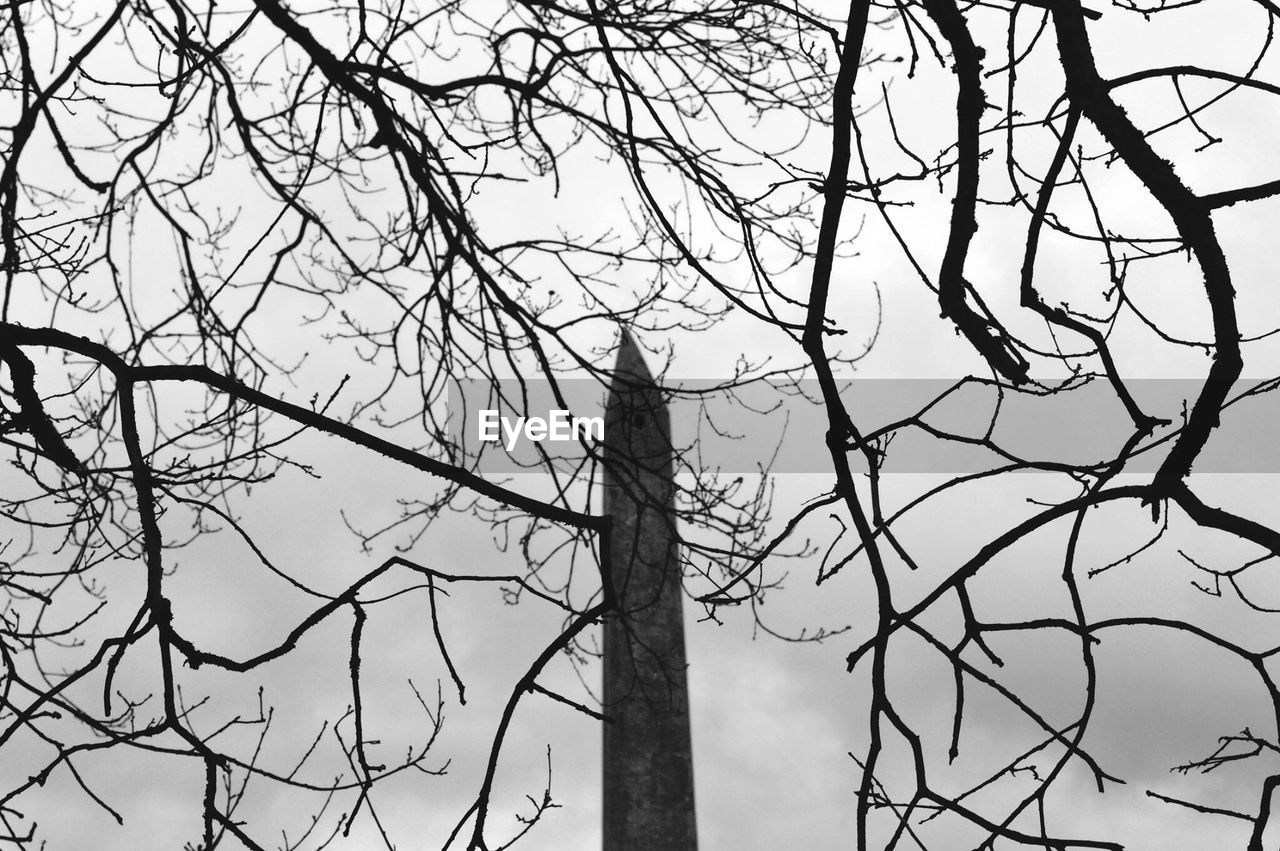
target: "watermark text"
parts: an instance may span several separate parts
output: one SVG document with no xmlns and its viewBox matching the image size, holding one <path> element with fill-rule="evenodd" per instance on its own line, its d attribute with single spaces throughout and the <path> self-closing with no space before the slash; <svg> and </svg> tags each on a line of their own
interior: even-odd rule
<svg viewBox="0 0 1280 851">
<path fill-rule="evenodd" d="M 520 437 L 532 442 L 541 442 L 545 440 L 556 442 L 566 441 L 603 440 L 604 432 L 604 417 L 578 417 L 563 409 L 552 409 L 546 417 L 504 417 L 495 409 L 484 409 L 479 411 L 478 424 L 478 439 L 482 442 L 502 442 L 508 452 L 513 451 Z"/>
</svg>

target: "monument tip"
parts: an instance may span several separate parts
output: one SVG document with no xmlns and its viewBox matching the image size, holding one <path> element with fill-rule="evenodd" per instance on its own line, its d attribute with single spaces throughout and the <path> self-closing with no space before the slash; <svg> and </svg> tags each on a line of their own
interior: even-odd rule
<svg viewBox="0 0 1280 851">
<path fill-rule="evenodd" d="M 615 365 L 615 375 L 628 375 L 643 384 L 652 383 L 653 377 L 647 366 L 642 353 L 627 328 L 622 326 Z"/>
</svg>

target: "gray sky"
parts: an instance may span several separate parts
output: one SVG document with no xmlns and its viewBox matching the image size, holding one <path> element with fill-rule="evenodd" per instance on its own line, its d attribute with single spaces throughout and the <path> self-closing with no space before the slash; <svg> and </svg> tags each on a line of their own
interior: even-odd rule
<svg viewBox="0 0 1280 851">
<path fill-rule="evenodd" d="M 769 592 L 760 616 L 777 631 L 851 627 L 821 644 L 789 644 L 758 633 L 748 610 L 719 609 L 722 625 L 701 619 L 700 607 L 685 600 L 699 832 L 704 849 L 852 848 L 857 756 L 866 748 L 867 672 L 845 673 L 845 656 L 870 634 L 873 588 L 859 561 L 817 587 L 818 557 L 769 565 L 771 575 L 789 572 L 783 589 Z M 1127 785 L 1099 794 L 1074 762 L 1050 796 L 1052 832 L 1121 840 L 1130 848 L 1244 847 L 1248 824 L 1153 801 L 1145 790 L 1247 813 L 1256 813 L 1261 778 L 1276 770 L 1271 755 L 1201 775 L 1170 772 L 1174 766 L 1213 752 L 1218 737 L 1249 729 L 1273 742 L 1277 735 L 1264 691 L 1241 660 L 1159 629 L 1101 635 L 1097 710 L 1083 745 Z M 468 695 L 462 707 L 431 633 L 427 596 L 421 588 L 369 606 L 363 675 L 370 756 L 392 764 L 424 741 L 431 724 L 409 685 L 410 679 L 433 710 L 439 682 L 445 723 L 423 766 L 449 768 L 439 778 L 410 770 L 377 786 L 371 804 L 401 849 L 438 848 L 476 793 L 500 706 L 535 654 L 562 626 L 561 613 L 534 599 L 508 607 L 496 587 L 468 584 L 439 599 L 440 625 Z M 371 529 L 395 516 L 395 500 L 427 496 L 422 476 L 331 440 L 306 435 L 291 445 L 290 458 L 314 466 L 314 478 L 290 469 L 238 500 L 235 511 L 279 570 L 333 593 L 396 550 L 437 570 L 485 576 L 521 572 L 519 552 L 500 552 L 483 523 L 446 515 L 416 544 L 402 532 L 379 538 L 365 554 L 346 525 Z M 853 205 L 846 230 L 865 229 L 837 270 L 831 313 L 847 334 L 846 352 L 857 352 L 879 324 L 878 342 L 847 377 L 950 378 L 981 370 L 974 351 L 945 321 L 871 206 Z M 119 827 L 61 770 L 17 803 L 52 849 L 175 849 L 199 837 L 200 768 L 194 760 L 116 750 L 76 761 L 88 785 L 125 818 Z M 521 702 L 501 760 L 491 822 L 492 842 L 516 828 L 544 787 L 550 752 L 553 808 L 518 848 L 593 849 L 600 847 L 599 724 L 533 694 Z M 273 713 L 262 764 L 290 767 L 351 701 L 346 659 L 351 615 L 341 611 L 256 678 L 183 671 L 189 694 L 214 696 L 195 716 L 211 726 L 257 712 L 257 687 Z M 274 644 L 316 603 L 263 570 L 250 549 L 223 532 L 171 553 L 173 612 L 184 634 L 211 650 L 240 658 Z M 1180 514 L 1158 546 L 1081 584 L 1093 619 L 1139 615 L 1188 618 L 1252 648 L 1276 643 L 1275 615 L 1251 611 L 1229 591 L 1212 597 L 1192 585 L 1207 579 L 1178 553 L 1215 565 L 1240 564 L 1254 554 L 1245 546 L 1196 531 Z M 1037 730 L 993 694 L 970 682 L 961 757 L 948 767 L 945 753 L 954 697 L 949 666 L 919 641 L 903 640 L 890 661 L 891 693 L 927 744 L 939 790 L 957 792 L 1037 743 Z M 943 497 L 903 520 L 897 531 L 922 568 L 892 567 L 902 601 L 924 593 L 984 543 L 1035 509 L 1027 500 L 1062 499 L 1071 492 L 1060 480 L 1026 474 Z M 1234 1 L 1151 18 L 1111 11 L 1091 28 L 1104 74 L 1179 61 L 1241 71 L 1261 40 L 1257 7 Z M 1280 125 L 1263 96 L 1245 93 L 1206 110 L 1201 122 L 1228 141 L 1193 155 L 1200 138 L 1185 125 L 1157 136 L 1157 146 L 1197 190 L 1268 180 Z M 1060 521 L 1020 544 L 985 568 L 970 590 L 984 620 L 1066 616 L 1059 574 L 1067 526 Z M 991 638 L 1007 665 L 997 673 L 1051 722 L 1067 724 L 1080 712 L 1082 683 L 1077 646 L 1064 633 Z M 1215 214 L 1232 263 L 1246 336 L 1280 324 L 1271 281 L 1276 200 Z M 674 377 L 721 379 L 741 353 L 798 360 L 795 346 L 738 313 L 709 331 L 645 337 L 653 349 L 670 342 Z M 1025 212 L 987 206 L 967 271 L 1011 326 L 1043 346 L 1048 336 L 1014 307 Z M 311 353 L 294 384 L 269 388 L 301 401 L 331 392 L 341 371 L 363 375 L 349 348 L 320 341 L 287 296 L 261 314 L 262 329 L 282 356 Z M 953 75 L 925 58 L 916 80 L 892 75 L 890 89 L 900 136 L 927 160 L 950 143 Z M 1195 338 L 1206 330 L 1194 269 L 1177 256 L 1136 265 L 1127 293 L 1175 333 Z M 1113 340 L 1122 372 L 1136 377 L 1199 378 L 1209 363 L 1199 351 L 1160 345 L 1136 321 L 1121 320 Z M 931 274 L 941 259 L 950 204 L 932 179 L 907 187 L 892 215 Z M 240 813 L 265 841 L 301 834 L 322 798 L 254 778 Z M 1079 560 L 1082 571 L 1121 557 L 1155 531 L 1145 510 L 1129 504 L 1091 511 Z M 1193 476 L 1196 492 L 1269 525 L 1280 524 L 1271 474 Z M 1087 299 L 1101 278 L 1097 254 L 1046 236 L 1039 277 L 1043 291 Z M 1124 172 L 1093 165 L 1109 226 L 1165 236 L 1170 230 Z M 566 220 L 576 227 L 631 190 L 619 173 L 583 155 L 568 172 L 557 214 L 584 197 L 601 202 Z M 119 564 L 110 577 L 110 602 L 90 633 L 97 640 L 128 625 L 143 587 L 138 576 Z M 477 214 L 511 225 L 544 212 L 545 184 L 477 199 Z M 600 666 L 574 667 L 560 656 L 539 681 L 591 706 Z M 829 486 L 824 476 L 777 476 L 774 517 L 782 520 Z M 21 737 L 0 758 L 0 787 L 21 782 L 49 751 Z M 1168 85 L 1148 83 L 1121 98 L 1140 123 L 1170 110 Z M 303 773 L 320 784 L 346 773 L 330 728 Z M 886 139 L 882 112 L 865 118 L 873 167 L 905 167 Z M 140 646 L 120 672 L 131 694 L 155 691 L 155 670 Z M 940 481 L 938 476 L 901 474 L 885 480 L 885 497 L 897 506 Z M 950 834 L 957 822 L 942 819 L 920 827 L 933 848 L 968 848 L 982 837 Z M 1026 75 L 1035 107 L 1047 108 L 1060 89 L 1051 68 L 1034 65 Z M 1280 364 L 1273 340 L 1248 346 L 1245 375 L 1272 375 Z M 840 522 L 819 510 L 797 532 L 825 551 Z M 1033 787 L 1023 774 L 977 800 L 992 811 Z M 340 849 L 380 848 L 368 810 Z M 1250 574 L 1254 600 L 1280 609 L 1280 583 Z M 373 587 L 383 596 L 418 584 L 407 572 L 392 572 Z M 957 607 L 949 600 L 927 621 L 943 636 L 954 630 Z M 138 262 L 140 279 L 170 267 L 163 245 Z M 1026 163 L 1042 170 L 1052 149 L 1049 135 L 1026 149 Z M 571 596 L 583 604 L 597 587 L 588 570 L 574 575 Z M 1058 213 L 1081 220 L 1089 209 L 1064 190 Z M 244 203 L 246 233 L 276 210 Z M 258 726 L 222 734 L 250 754 Z M 819 132 L 795 158 L 818 163 L 826 138 Z M 509 480 L 517 491 L 544 493 L 547 484 L 533 475 Z M 592 346 L 607 346 L 612 332 L 599 323 L 581 334 Z M 166 519 L 166 534 L 181 536 L 191 520 L 176 511 Z M 888 29 L 876 49 L 902 51 L 901 31 Z M 804 265 L 780 280 L 799 293 L 810 270 Z M 241 200 L 237 183 L 213 191 L 229 207 Z M 350 796 L 332 804 L 322 822 L 329 830 Z M 710 590 L 705 578 L 690 578 L 691 595 Z M 998 26 L 1000 15 L 978 10 L 973 18 Z M 1203 96 L 1216 88 L 1190 81 L 1185 90 Z"/>
</svg>

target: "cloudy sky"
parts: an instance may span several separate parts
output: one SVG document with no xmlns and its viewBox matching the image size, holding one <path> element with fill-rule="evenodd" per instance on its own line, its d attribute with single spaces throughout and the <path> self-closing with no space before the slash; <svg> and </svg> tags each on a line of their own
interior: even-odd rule
<svg viewBox="0 0 1280 851">
<path fill-rule="evenodd" d="M 853 545 L 846 516 L 814 511 L 793 534 L 813 555 L 767 562 L 765 574 L 780 581 L 756 606 L 720 607 L 714 620 L 692 599 L 713 589 L 707 577 L 690 573 L 685 601 L 699 839 L 703 849 L 851 848 L 869 697 L 866 667 L 846 673 L 846 656 L 874 632 L 875 588 L 860 559 L 826 582 L 815 579 Z M 219 530 L 166 553 L 167 585 L 178 629 L 202 649 L 245 659 L 279 643 L 319 602 L 284 578 L 336 595 L 375 565 L 396 554 L 450 575 L 524 575 L 526 560 L 510 534 L 464 512 L 443 512 L 420 538 L 411 524 L 361 542 L 437 485 L 424 475 L 347 442 L 307 432 L 286 445 L 291 466 L 235 495 L 229 506 L 258 552 L 220 522 Z M 419 574 L 392 569 L 364 591 L 364 736 L 370 761 L 395 766 L 437 734 L 421 764 L 380 782 L 348 836 L 331 846 L 363 850 L 385 847 L 379 827 L 399 849 L 441 848 L 479 789 L 499 714 L 514 684 L 564 625 L 564 611 L 528 595 L 510 606 L 510 582 L 441 585 L 434 610 L 466 695 L 464 706 L 432 632 L 432 604 Z M 1055 834 L 1121 841 L 1128 848 L 1244 848 L 1251 825 L 1152 799 L 1148 792 L 1254 815 L 1263 778 L 1277 771 L 1270 753 L 1207 773 L 1171 770 L 1209 755 L 1221 737 L 1247 730 L 1275 744 L 1275 711 L 1255 672 L 1239 658 L 1167 629 L 1099 631 L 1097 705 L 1083 745 L 1119 783 L 1099 794 L 1077 761 L 1069 764 L 1047 799 L 1047 828 Z M 349 675 L 352 618 L 347 608 L 309 632 L 288 655 L 244 677 L 208 669 L 179 672 L 193 727 L 229 752 L 318 787 L 351 778 L 341 745 L 353 737 Z M 1157 544 L 1095 576 L 1083 577 L 1141 547 L 1158 529 L 1147 510 L 1126 501 L 1091 510 L 1077 559 L 1085 610 L 1093 620 L 1134 616 L 1185 619 L 1245 647 L 1275 645 L 1275 615 L 1246 606 L 1230 588 L 1211 595 L 1212 578 L 1190 560 L 1226 569 L 1258 555 L 1239 541 L 1197 530 L 1177 513 Z M 873 205 L 850 201 L 829 311 L 845 355 L 864 353 L 840 378 L 890 381 L 879 392 L 986 373 L 973 348 L 940 316 L 936 300 Z M 82 783 L 108 806 L 98 806 L 66 767 L 7 804 L 49 849 L 179 849 L 200 839 L 201 764 L 187 756 L 113 748 L 76 757 Z M 600 848 L 600 731 L 598 721 L 536 694 L 521 700 L 500 758 L 488 839 L 494 846 L 519 830 L 549 783 L 554 806 L 518 845 L 529 850 Z M 888 668 L 889 691 L 905 720 L 920 732 L 937 791 L 956 795 L 1039 743 L 1040 731 L 996 694 L 971 683 L 967 695 L 960 756 L 946 757 L 955 698 L 950 665 L 922 641 L 898 635 Z M 1151 66 L 1194 64 L 1243 74 L 1270 42 L 1263 7 L 1237 0 L 1147 15 L 1141 9 L 1110 8 L 1090 26 L 1099 67 L 1108 78 Z M 898 522 L 896 532 L 920 568 L 892 564 L 895 594 L 907 602 L 925 595 L 977 549 L 1049 502 L 1076 492 L 1062 476 L 1022 473 L 944 493 Z M 252 322 L 272 355 L 298 364 L 264 387 L 301 405 L 328 397 L 348 373 L 337 407 L 373 429 L 404 416 L 378 407 L 363 408 L 385 367 L 348 338 L 323 336 L 343 324 L 295 292 L 269 300 Z M 1274 179 L 1280 128 L 1268 94 L 1241 90 L 1151 138 L 1194 190 L 1207 192 Z M 891 134 L 930 164 L 954 142 L 954 75 L 920 45 L 921 61 L 874 65 L 860 101 L 866 154 L 874 173 L 914 167 Z M 545 217 L 571 232 L 602 222 L 622 226 L 635 209 L 635 186 L 618 163 L 589 148 L 566 156 L 556 193 L 544 181 L 491 185 L 471 200 L 477 220 L 504 239 Z M 1280 470 L 1267 406 L 1241 406 L 1225 422 L 1191 484 L 1208 503 L 1279 525 L 1273 475 Z M 741 357 L 790 368 L 803 355 L 789 336 L 733 310 L 710 329 L 645 330 L 637 335 L 666 382 L 723 381 Z M 1059 577 L 1070 520 L 1057 521 L 1009 549 L 969 584 L 983 621 L 1071 617 Z M 1047 330 L 1016 307 L 1027 214 L 1009 196 L 1000 142 L 982 169 L 989 202 L 966 269 L 989 303 L 1030 345 L 1049 347 Z M 1009 633 L 990 638 L 1004 664 L 966 657 L 1028 701 L 1053 725 L 1077 718 L 1084 698 L 1078 643 L 1063 632 Z M 1279 324 L 1270 250 L 1280 206 L 1267 200 L 1214 214 L 1236 281 L 1242 333 L 1254 337 Z M 299 839 L 311 849 L 337 825 L 356 799 L 350 790 L 328 799 L 256 775 L 234 815 L 267 848 Z M 1210 363 L 1201 348 L 1169 344 L 1131 314 L 1114 324 L 1112 345 L 1125 377 L 1183 382 L 1146 385 L 1158 413 L 1175 419 Z M 1207 332 L 1198 273 L 1180 252 L 1132 264 L 1126 296 L 1161 330 L 1191 340 Z M 134 559 L 108 559 L 85 590 L 72 588 L 60 624 L 83 614 L 104 593 L 108 604 L 76 637 L 84 643 L 45 651 L 44 663 L 55 671 L 121 634 L 146 588 Z M 262 275 L 291 234 L 272 230 L 278 206 L 247 172 L 194 190 L 191 206 L 239 212 L 231 242 L 243 249 L 248 278 Z M 781 410 L 790 420 L 774 476 L 772 530 L 830 488 L 813 408 L 785 397 Z M 942 261 L 950 212 L 951 176 L 893 184 L 887 210 L 918 264 L 932 275 Z M 1106 161 L 1100 136 L 1080 131 L 1097 204 L 1111 232 L 1167 239 L 1166 218 L 1124 168 Z M 1074 298 L 1081 310 L 1105 309 L 1103 256 L 1097 247 L 1048 233 L 1039 259 L 1039 285 L 1047 300 Z M 1081 403 L 1006 418 L 1005 435 L 1068 454 L 1096 440 L 1115 449 L 1112 422 Z M 775 418 L 746 409 L 724 414 L 743 439 L 727 449 L 700 427 L 694 406 L 673 407 L 678 445 L 707 441 L 707 456 L 753 462 L 774 453 Z M 1039 47 L 1019 73 L 1023 114 L 1040 118 L 1062 92 L 1049 37 L 1035 37 L 1040 14 L 1020 14 L 1016 44 Z M 179 253 L 128 236 L 130 291 L 140 315 L 163 313 Z M 1209 102 L 1222 83 L 1143 83 L 1122 90 L 1121 102 L 1144 128 L 1176 116 L 1180 97 Z M 123 339 L 111 313 L 78 312 L 31 291 L 16 302 L 11 321 Z M 821 168 L 830 128 L 810 132 L 734 114 L 737 133 L 796 146 L 783 166 Z M 908 434 L 896 446 L 905 471 L 885 476 L 887 512 L 946 481 L 955 471 L 917 462 Z M 600 664 L 560 654 L 539 679 L 541 684 L 592 708 L 599 706 Z M 159 711 L 154 645 L 141 644 L 124 657 L 117 685 L 149 718 Z M 0 789 L 18 787 L 52 757 L 37 735 L 17 734 L 0 749 Z M 1052 764 L 1055 751 L 970 800 L 985 812 L 1000 814 Z M 584 566 L 551 561 L 547 579 L 582 607 L 597 593 L 599 580 Z M 943 818 L 917 826 L 929 849 L 975 848 L 986 836 Z M 978 8 L 970 11 L 975 34 L 997 63 L 1005 47 L 1007 12 Z M 887 12 L 867 45 L 870 55 L 909 56 L 906 30 Z M 606 364 L 617 333 L 609 321 L 585 322 L 575 341 Z M 1090 227 L 1091 209 L 1079 187 L 1064 187 L 1054 211 L 1070 225 Z M 1029 134 L 1019 163 L 1043 175 L 1057 139 L 1050 131 Z M 1258 608 L 1280 609 L 1280 584 L 1255 569 L 1241 579 Z M 1246 347 L 1246 376 L 1267 378 L 1280 366 L 1271 338 Z M 160 97 L 126 87 L 110 88 L 117 108 L 149 117 Z M 358 206 L 372 220 L 395 211 L 390 173 Z M 620 294 L 644 291 L 644 264 L 599 272 Z M 944 640 L 958 640 L 957 606 L 940 605 L 921 622 Z M 111 125 L 87 107 L 66 119 L 88 147 Z M 551 491 L 543 475 L 493 473 L 507 487 L 542 499 Z M 890 742 L 883 779 L 908 791 L 908 753 Z M 865 429 L 887 421 L 883 408 L 851 392 L 851 413 Z M 521 294 L 535 302 L 560 285 L 550 261 L 532 261 L 542 276 Z M 272 58 L 271 28 L 254 26 L 241 60 Z M 193 515 L 176 504 L 161 519 L 174 541 L 191 534 Z M 155 418 L 182 422 L 187 395 L 166 389 Z M 50 140 L 28 154 L 25 168 L 63 169 Z M 778 274 L 780 286 L 804 294 L 811 264 Z M 187 140 L 165 149 L 176 170 L 202 150 Z M 356 245 L 366 222 L 334 218 L 332 231 Z M 787 642 L 769 634 L 845 630 L 822 642 Z M 685 225 L 699 245 L 722 238 L 689 212 Z M 101 263 L 86 275 L 88 293 L 110 300 Z M 388 300 L 369 298 L 346 328 L 378 316 Z M 985 401 L 961 400 L 948 414 L 963 423 Z M 416 419 L 384 431 L 417 446 Z M 5 475 L 6 499 L 24 494 L 20 470 Z M 780 170 L 733 173 L 744 182 L 766 184 Z M 125 49 L 109 39 L 98 78 Z M 308 254 L 295 280 L 334 255 Z M 1063 365 L 1042 358 L 1044 378 L 1062 378 Z M 1259 61 L 1257 76 L 1275 79 L 1270 58 Z M 271 233 L 265 250 L 243 234 Z"/>
</svg>

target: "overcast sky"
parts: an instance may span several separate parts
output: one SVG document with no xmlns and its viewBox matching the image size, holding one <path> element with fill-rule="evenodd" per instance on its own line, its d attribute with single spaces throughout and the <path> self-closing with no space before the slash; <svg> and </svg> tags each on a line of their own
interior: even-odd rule
<svg viewBox="0 0 1280 851">
<path fill-rule="evenodd" d="M 851 849 L 859 755 L 866 749 L 867 671 L 846 672 L 846 656 L 871 634 L 875 590 L 858 561 L 819 587 L 817 556 L 769 564 L 769 576 L 788 575 L 757 611 L 779 633 L 849 628 L 822 643 L 787 643 L 758 630 L 748 607 L 719 609 L 714 623 L 692 599 L 685 601 L 699 839 L 703 849 Z M 1126 784 L 1099 795 L 1075 763 L 1050 795 L 1049 829 L 1057 834 L 1112 839 L 1137 849 L 1243 848 L 1250 825 L 1229 817 L 1198 814 L 1150 798 L 1148 791 L 1255 814 L 1262 777 L 1277 770 L 1267 756 L 1205 774 L 1170 770 L 1214 751 L 1219 737 L 1247 729 L 1276 742 L 1275 714 L 1254 672 L 1238 659 L 1183 637 L 1152 630 L 1100 634 L 1098 705 L 1083 746 Z M 410 572 L 391 572 L 370 589 L 364 660 L 365 732 L 372 758 L 392 765 L 422 745 L 432 726 L 412 687 L 434 708 L 437 689 L 443 701 L 443 728 L 422 765 L 440 777 L 409 770 L 376 786 L 371 806 L 399 849 L 439 848 L 476 795 L 501 705 L 536 653 L 563 627 L 563 612 L 533 598 L 508 606 L 496 585 L 453 585 L 438 601 L 438 618 L 468 698 L 463 707 L 432 635 L 427 594 Z M 446 573 L 486 575 L 520 574 L 524 564 L 517 547 L 503 552 L 487 524 L 447 513 L 418 541 L 401 531 L 376 540 L 366 553 L 349 527 L 371 530 L 395 517 L 396 503 L 427 494 L 422 475 L 333 439 L 306 434 L 290 444 L 289 457 L 313 472 L 288 469 L 238 500 L 236 513 L 278 569 L 330 594 L 396 552 Z M 845 233 L 862 232 L 838 266 L 831 310 L 851 354 L 880 332 L 849 378 L 957 378 L 982 371 L 975 353 L 946 321 L 872 207 L 851 205 Z M 192 759 L 114 749 L 76 761 L 87 783 L 125 819 L 119 826 L 62 770 L 16 802 L 50 849 L 178 849 L 199 839 L 200 765 Z M 257 689 L 273 714 L 261 761 L 276 768 L 295 764 L 327 723 L 320 746 L 301 774 L 321 784 L 344 772 L 331 727 L 351 701 L 347 665 L 351 618 L 344 610 L 307 635 L 294 652 L 254 677 L 183 671 L 187 693 L 211 698 L 193 717 L 212 727 L 257 711 Z M 517 847 L 548 850 L 600 848 L 600 724 L 561 704 L 530 694 L 520 704 L 500 762 L 490 842 L 515 832 L 550 778 L 553 808 Z M 317 603 L 266 571 L 244 543 L 224 532 L 169 553 L 174 616 L 185 635 L 210 650 L 240 659 L 275 644 Z M 1279 644 L 1274 615 L 1250 610 L 1229 592 L 1213 597 L 1195 586 L 1207 579 L 1179 554 L 1225 566 L 1255 555 L 1248 547 L 1196 531 L 1179 515 L 1159 545 L 1081 584 L 1092 619 L 1139 615 L 1188 618 L 1250 648 Z M 958 792 L 1037 742 L 1037 730 L 990 693 L 970 685 L 960 757 L 948 767 L 946 753 L 954 701 L 950 667 L 922 643 L 903 640 L 891 659 L 890 691 L 925 741 L 939 791 Z M 1261 13 L 1253 4 L 1223 0 L 1167 17 L 1109 11 L 1090 30 L 1103 74 L 1192 62 L 1241 73 L 1261 45 Z M 1027 473 L 944 496 L 903 520 L 897 531 L 922 569 L 895 573 L 903 600 L 922 594 L 986 542 L 1049 500 L 1071 495 L 1061 479 Z M 1224 142 L 1195 155 L 1197 132 L 1183 125 L 1155 138 L 1192 187 L 1208 191 L 1272 179 L 1280 123 L 1270 101 L 1248 92 L 1205 110 L 1200 121 Z M 1058 577 L 1068 525 L 1060 521 L 1006 552 L 971 585 L 975 605 L 986 621 L 1069 615 Z M 706 332 L 643 335 L 652 365 L 675 379 L 725 379 L 740 354 L 797 363 L 795 344 L 738 313 Z M 1006 663 L 999 675 L 1055 724 L 1069 724 L 1083 705 L 1078 645 L 1049 632 L 990 639 Z M 1266 201 L 1215 215 L 1236 276 L 1245 335 L 1280 324 L 1271 257 L 1280 203 Z M 953 76 L 925 56 L 914 80 L 901 67 L 879 72 L 892 93 L 898 132 L 928 161 L 947 144 L 953 129 Z M 365 369 L 297 322 L 297 306 L 286 301 L 264 310 L 261 322 L 281 353 L 310 352 L 307 368 L 269 391 L 304 402 L 333 392 L 339 374 Z M 1206 330 L 1194 271 L 1179 254 L 1135 270 L 1129 294 L 1174 334 L 1194 337 Z M 976 282 L 1010 282 L 992 307 L 1013 314 L 1025 212 L 987 206 L 967 272 Z M 301 835 L 325 798 L 254 778 L 238 815 L 266 843 Z M 1209 363 L 1201 352 L 1164 345 L 1132 319 L 1116 331 L 1117 360 L 1127 377 L 1199 379 Z M 893 213 L 924 269 L 936 270 L 945 246 L 949 200 L 932 178 L 906 189 Z M 1128 503 L 1091 511 L 1079 560 L 1082 571 L 1123 556 L 1156 531 L 1146 510 Z M 1273 472 L 1208 473 L 1191 480 L 1207 503 L 1230 506 L 1265 524 L 1280 524 Z M 1120 168 L 1095 184 L 1114 227 L 1167 236 L 1168 225 Z M 1045 293 L 1067 292 L 1097 270 L 1098 257 L 1047 236 L 1040 269 Z M 564 197 L 594 197 L 614 217 L 633 190 L 623 173 L 599 162 L 565 174 Z M 591 707 L 598 705 L 600 668 L 560 656 L 539 682 Z M 827 475 L 790 473 L 773 477 L 775 525 L 830 488 Z M 1226 421 L 1217 452 L 1247 441 L 1278 471 L 1269 415 L 1254 413 Z M 0 754 L 0 787 L 11 788 L 49 757 L 43 744 L 19 737 Z M 540 186 L 477 200 L 484 215 L 504 208 L 513 222 L 541 215 Z M 885 498 L 896 507 L 944 480 L 942 474 L 918 471 L 886 477 Z M 870 158 L 886 170 L 903 167 L 878 112 L 867 117 Z M 983 839 L 941 819 L 919 828 L 934 849 L 963 849 Z M 1170 110 L 1168 86 L 1124 95 L 1140 124 Z M 1263 377 L 1280 372 L 1278 344 L 1264 340 L 1247 348 L 1245 375 Z M 841 521 L 819 510 L 796 532 L 825 552 Z M 138 654 L 120 672 L 131 693 L 144 695 L 157 674 Z M 134 606 L 105 609 L 88 644 L 126 628 Z M 382 848 L 367 810 L 340 849 Z M 1034 788 L 1029 772 L 979 801 L 993 809 Z M 110 577 L 112 599 L 136 600 L 142 577 L 123 568 Z M 1250 574 L 1256 601 L 1280 610 L 1280 583 Z M 1028 87 L 1043 75 L 1042 111 L 1059 95 L 1052 73 L 1038 65 L 1027 69 Z M 876 36 L 876 51 L 905 52 L 901 31 L 890 26 Z M 243 726 L 222 734 L 247 755 L 261 727 Z M 523 474 L 505 479 L 515 491 L 546 493 L 546 479 Z M 577 571 L 570 596 L 581 605 L 595 592 L 590 572 Z M 1001 13 L 974 12 L 996 50 Z M 166 520 L 165 534 L 184 535 L 191 518 L 175 510 Z M 1009 324 L 1046 345 L 1043 327 L 1019 317 Z M 823 437 L 796 427 L 789 435 L 805 452 Z M 331 804 L 317 830 L 329 831 L 349 796 Z M 611 346 L 614 332 L 598 323 L 588 345 Z M 1066 195 L 1060 215 L 1087 216 L 1088 207 Z M 682 411 L 675 421 L 677 443 L 695 427 Z M 247 205 L 245 228 L 275 212 Z M 1043 170 L 1053 138 L 1026 160 Z M 1200 99 L 1217 90 L 1194 80 L 1184 90 Z M 230 183 L 217 190 L 231 206 L 244 188 Z M 705 579 L 691 578 L 691 596 L 711 590 Z M 1048 415 L 1026 429 L 1063 428 Z M 948 609 L 928 623 L 946 635 Z M 799 287 L 808 267 L 783 280 Z M 164 264 L 143 257 L 144 273 Z"/>
</svg>

